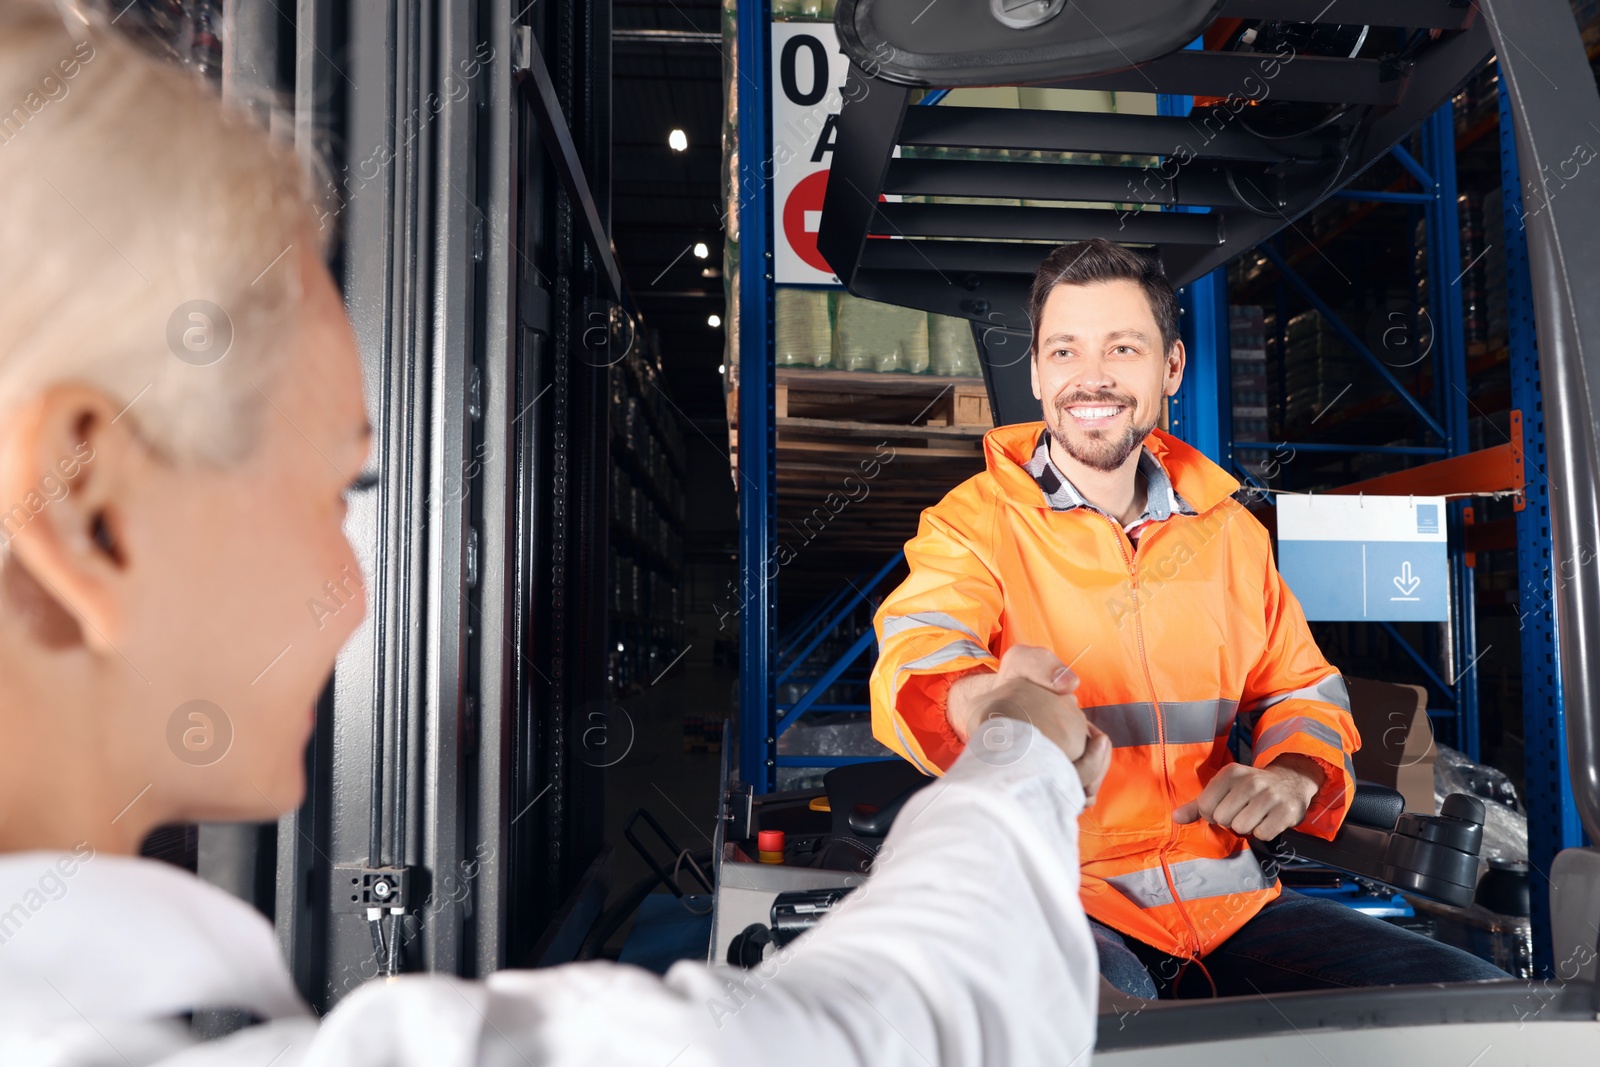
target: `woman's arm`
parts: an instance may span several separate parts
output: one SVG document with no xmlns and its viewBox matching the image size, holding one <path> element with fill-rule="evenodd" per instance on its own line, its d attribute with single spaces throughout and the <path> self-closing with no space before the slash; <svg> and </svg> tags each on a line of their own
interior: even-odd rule
<svg viewBox="0 0 1600 1067">
<path fill-rule="evenodd" d="M 662 981 L 636 968 L 601 963 L 498 973 L 482 984 L 435 976 L 364 988 L 327 1019 L 307 1064 L 365 1062 L 634 1067 L 748 1066 L 913 1067 L 990 1064 L 1085 1064 L 1094 1041 L 1098 969 L 1091 935 L 1078 898 L 1077 821 L 1084 795 L 1078 772 L 1059 746 L 1025 721 L 991 722 L 985 745 L 970 744 L 946 776 L 914 795 L 899 816 L 869 879 L 816 929 L 751 971 L 680 962 Z M 1104 771 L 1098 747 L 1083 751 L 1082 732 L 1050 731 L 1077 746 L 1090 784 Z"/>
<path fill-rule="evenodd" d="M 746 976 L 733 975 L 737 991 L 719 987 L 719 979 L 681 965 L 668 975 L 668 984 L 705 1003 L 715 1022 L 724 1062 L 853 1065 L 864 1067 L 1085 1062 L 1094 1040 L 1098 969 L 1092 940 L 1078 897 L 1077 818 L 1084 802 L 1079 777 L 1061 750 L 1024 723 L 1016 723 L 1009 744 L 970 745 L 943 780 L 919 792 L 901 813 L 870 878 L 819 928 Z"/>
</svg>

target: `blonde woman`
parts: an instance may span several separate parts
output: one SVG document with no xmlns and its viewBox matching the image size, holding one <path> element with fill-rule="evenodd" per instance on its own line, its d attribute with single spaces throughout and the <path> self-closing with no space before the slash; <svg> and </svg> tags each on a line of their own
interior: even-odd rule
<svg viewBox="0 0 1600 1067">
<path fill-rule="evenodd" d="M 308 621 L 303 604 L 332 580 L 359 596 L 359 568 L 343 530 L 345 500 L 371 450 L 358 358 L 339 295 L 323 263 L 316 213 L 299 160 L 175 71 L 136 51 L 99 24 L 38 2 L 0 4 L 0 674 L 0 1064 L 582 1064 L 1082 1062 L 1092 1042 L 1096 976 L 1092 942 L 1077 896 L 1076 817 L 1108 761 L 1103 740 L 1090 745 L 1067 678 L 1050 685 L 1041 665 L 1018 655 L 995 713 L 1012 719 L 905 809 L 885 861 L 862 892 L 752 984 L 750 977 L 682 963 L 664 979 L 609 963 L 496 975 L 483 984 L 425 975 L 365 987 L 319 1021 L 296 993 L 267 922 L 242 903 L 175 868 L 135 858 L 143 836 L 165 822 L 271 819 L 300 803 L 314 704 L 361 610 Z M 259 1021 L 219 1041 L 201 1042 L 185 1020 L 212 1008 L 236 1009 Z M 191 731 L 224 728 L 232 734 L 222 761 L 184 760 Z"/>
</svg>

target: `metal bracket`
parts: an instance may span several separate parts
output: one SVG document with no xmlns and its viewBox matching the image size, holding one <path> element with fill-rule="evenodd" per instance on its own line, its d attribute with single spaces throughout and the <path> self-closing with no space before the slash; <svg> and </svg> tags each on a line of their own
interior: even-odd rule
<svg viewBox="0 0 1600 1067">
<path fill-rule="evenodd" d="M 513 73 L 527 69 L 533 49 L 532 26 L 519 24 L 512 27 L 511 50 L 511 68 Z"/>
<path fill-rule="evenodd" d="M 753 824 L 753 788 L 751 783 L 745 782 L 729 783 L 723 798 L 723 809 L 720 817 L 724 824 L 724 839 L 731 841 L 742 840 L 751 836 L 751 828 Z"/>
<path fill-rule="evenodd" d="M 408 908 L 411 897 L 411 869 L 402 867 L 371 868 L 361 867 L 335 867 L 333 871 L 334 901 L 335 910 L 340 913 L 365 913 L 374 908 L 403 912 Z"/>
</svg>

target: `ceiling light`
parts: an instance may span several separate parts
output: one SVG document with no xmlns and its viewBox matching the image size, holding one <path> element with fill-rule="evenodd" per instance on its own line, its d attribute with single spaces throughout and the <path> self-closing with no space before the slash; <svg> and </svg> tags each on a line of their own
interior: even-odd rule
<svg viewBox="0 0 1600 1067">
<path fill-rule="evenodd" d="M 726 365 L 719 365 L 718 369 L 719 375 L 726 375 Z"/>
<path fill-rule="evenodd" d="M 709 250 L 707 246 L 704 242 L 697 242 L 693 247 L 693 252 L 694 256 L 701 259 L 705 259 L 709 257 Z"/>
<path fill-rule="evenodd" d="M 701 273 L 701 277 L 709 279 L 719 278 L 722 276 L 720 269 L 709 266 L 702 269 Z"/>
<path fill-rule="evenodd" d="M 670 131 L 668 140 L 669 146 L 672 150 L 679 152 L 685 151 L 688 146 L 688 142 L 685 132 L 681 129 L 674 129 Z"/>
<path fill-rule="evenodd" d="M 708 316 L 707 322 L 709 326 L 714 328 L 719 327 L 723 324 L 720 316 L 716 314 L 712 314 Z"/>
</svg>

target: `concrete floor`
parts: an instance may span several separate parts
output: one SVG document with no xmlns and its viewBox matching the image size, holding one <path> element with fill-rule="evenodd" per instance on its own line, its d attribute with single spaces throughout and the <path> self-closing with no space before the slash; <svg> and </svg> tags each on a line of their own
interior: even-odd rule
<svg viewBox="0 0 1600 1067">
<path fill-rule="evenodd" d="M 608 769 L 606 804 L 606 840 L 614 850 L 608 907 L 651 871 L 621 834 L 627 819 L 641 806 L 650 812 L 681 848 L 697 851 L 709 848 L 717 814 L 720 752 L 684 752 L 684 720 L 686 716 L 727 717 L 738 673 L 733 667 L 714 665 L 709 654 L 697 657 L 695 648 L 669 675 L 640 693 L 617 701 L 634 726 L 633 743 L 626 755 Z M 642 820 L 635 831 L 642 841 L 653 847 L 658 860 L 671 864 L 666 845 L 660 845 Z M 619 949 L 629 927 L 625 926 L 607 944 L 612 951 Z M 687 892 L 695 883 L 687 873 L 679 880 Z"/>
</svg>

